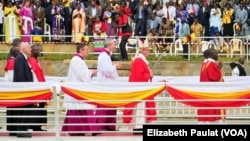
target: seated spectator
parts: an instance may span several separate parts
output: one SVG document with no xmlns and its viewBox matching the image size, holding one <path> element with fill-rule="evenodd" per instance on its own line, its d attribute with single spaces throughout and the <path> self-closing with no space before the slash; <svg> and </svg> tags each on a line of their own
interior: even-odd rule
<svg viewBox="0 0 250 141">
<path fill-rule="evenodd" d="M 215 49 L 220 52 L 227 52 L 227 47 L 225 45 L 226 43 L 223 37 L 221 35 L 220 37 L 220 32 L 217 31 L 212 42 L 213 42 L 214 46 Z"/>
<path fill-rule="evenodd" d="M 246 23 L 242 26 L 241 34 L 242 36 L 246 36 L 249 37 L 245 40 L 248 41 L 249 41 L 250 37 L 249 34 L 250 36 L 250 19 L 248 19 Z"/>
<path fill-rule="evenodd" d="M 156 30 L 159 29 L 159 24 L 161 23 L 161 19 L 160 18 L 155 16 L 155 14 L 151 14 L 151 18 L 147 21 L 148 25 L 147 23 L 148 27 L 148 29 L 147 27 L 148 31 L 152 30 Z"/>
<path fill-rule="evenodd" d="M 157 41 L 157 35 L 158 37 L 156 30 L 152 29 L 151 29 L 147 35 L 147 37 L 146 37 L 149 43 L 149 48 L 155 50 L 153 51 L 158 50 L 159 50 L 158 47 L 159 45 Z M 157 49 L 154 49 L 155 48 Z"/>
<path fill-rule="evenodd" d="M 32 40 L 35 42 L 42 42 L 42 38 L 43 32 L 42 27 L 40 27 L 37 23 L 32 31 L 32 35 L 34 35 Z"/>
<path fill-rule="evenodd" d="M 104 22 L 102 21 L 101 21 L 100 17 L 96 17 L 96 19 L 94 23 L 93 24 L 92 30 L 94 38 L 97 37 L 104 37 L 106 34 L 106 27 Z"/>
</svg>

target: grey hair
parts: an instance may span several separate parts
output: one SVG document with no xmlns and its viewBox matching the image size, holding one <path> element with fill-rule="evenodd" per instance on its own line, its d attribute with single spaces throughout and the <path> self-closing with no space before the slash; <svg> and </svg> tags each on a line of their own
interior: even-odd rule
<svg viewBox="0 0 250 141">
<path fill-rule="evenodd" d="M 114 40 L 109 38 L 104 41 L 104 45 L 105 49 L 108 45 L 114 44 Z"/>
<path fill-rule="evenodd" d="M 21 51 L 29 45 L 28 43 L 24 42 L 23 41 L 20 45 L 20 51 Z"/>
</svg>

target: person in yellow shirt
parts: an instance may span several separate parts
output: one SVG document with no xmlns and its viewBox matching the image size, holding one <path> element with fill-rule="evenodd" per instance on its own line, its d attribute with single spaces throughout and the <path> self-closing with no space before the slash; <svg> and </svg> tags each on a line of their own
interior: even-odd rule
<svg viewBox="0 0 250 141">
<path fill-rule="evenodd" d="M 233 29 L 232 31 L 233 27 L 233 21 L 232 21 L 234 14 L 234 9 L 232 8 L 231 7 L 230 3 L 226 3 L 225 6 L 225 8 L 223 12 L 222 23 L 223 21 L 223 36 L 233 36 Z M 227 37 L 228 41 L 229 41 L 229 40 Z"/>
<path fill-rule="evenodd" d="M 203 28 L 201 24 L 199 23 L 197 18 L 194 18 L 194 21 L 192 25 L 191 26 L 191 32 L 195 34 L 195 38 L 191 40 L 191 53 L 197 52 L 196 51 L 196 49 L 199 48 L 199 53 L 201 50 L 201 44 L 200 46 L 202 31 L 203 33 Z"/>
<path fill-rule="evenodd" d="M 11 1 L 8 1 L 7 4 L 8 5 L 4 7 L 4 14 L 5 18 L 4 23 L 5 39 L 5 42 L 8 43 L 12 43 L 12 41 L 16 38 L 20 38 L 20 31 L 18 15 L 16 14 L 19 14 L 13 11 L 15 11 L 14 6 L 13 6 Z"/>
</svg>

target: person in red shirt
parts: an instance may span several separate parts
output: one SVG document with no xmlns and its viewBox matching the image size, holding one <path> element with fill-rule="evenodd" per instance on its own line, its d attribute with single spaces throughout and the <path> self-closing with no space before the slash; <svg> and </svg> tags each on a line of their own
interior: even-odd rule
<svg viewBox="0 0 250 141">
<path fill-rule="evenodd" d="M 33 72 L 33 80 L 39 82 L 45 82 L 45 78 L 43 70 L 38 60 L 38 58 L 40 55 L 41 47 L 39 45 L 35 44 L 31 46 L 32 50 L 31 51 L 31 57 L 28 58 L 28 61 L 30 65 Z M 44 124 L 48 123 L 47 122 L 47 117 L 46 119 L 47 113 L 47 111 L 42 108 L 46 107 L 46 102 L 43 102 L 35 104 L 36 108 L 41 108 L 41 110 L 35 110 L 34 113 L 35 116 L 41 116 L 41 118 L 35 118 L 35 123 Z M 43 129 L 41 129 L 41 125 L 35 125 L 31 128 L 35 131 L 43 131 Z"/>
<path fill-rule="evenodd" d="M 118 9 L 115 10 L 120 11 L 122 11 L 123 10 L 125 15 L 129 16 L 129 17 L 133 15 L 131 9 L 129 9 L 129 7 L 127 5 L 126 1 L 122 1 L 120 6 L 116 8 Z"/>
<path fill-rule="evenodd" d="M 221 69 L 223 65 L 221 61 L 217 64 L 216 62 L 218 58 L 218 52 L 214 49 L 210 48 L 204 52 L 205 59 L 203 63 L 202 64 L 200 74 L 200 82 L 222 82 L 224 81 Z M 226 113 L 224 109 L 198 109 L 197 112 L 198 116 L 197 118 L 199 122 L 207 122 L 205 123 L 214 122 L 224 122 Z M 204 108 L 205 106 L 206 108 L 206 104 L 202 103 Z"/>
<path fill-rule="evenodd" d="M 123 123 L 128 124 L 128 129 L 133 129 L 134 133 L 134 134 L 138 134 L 138 131 L 142 131 L 142 125 L 146 123 L 150 123 L 156 120 L 157 119 L 156 117 L 155 102 L 151 101 L 150 102 L 146 102 L 134 103 L 127 105 L 124 108 L 123 115 Z M 153 72 L 150 69 L 148 65 L 149 63 L 146 59 L 150 52 L 148 42 L 147 40 L 140 40 L 139 43 L 140 53 L 135 56 L 133 60 L 129 77 L 129 82 L 150 82 L 153 76 Z M 154 97 L 151 97 L 146 100 L 154 100 Z M 138 108 L 138 110 L 132 110 L 132 108 Z M 135 113 L 134 117 L 132 117 L 133 113 Z M 142 109 L 147 109 L 145 110 L 140 110 Z M 143 116 L 147 115 L 146 116 L 146 117 Z"/>
<path fill-rule="evenodd" d="M 119 11 L 118 24 L 117 28 L 118 27 L 119 28 L 118 32 L 118 36 L 121 37 L 120 45 L 119 45 L 121 56 L 121 61 L 128 61 L 128 57 L 126 49 L 126 44 L 129 38 L 132 34 L 132 30 L 128 22 L 129 20 L 128 16 L 123 13 L 126 11 L 123 10 Z"/>
</svg>

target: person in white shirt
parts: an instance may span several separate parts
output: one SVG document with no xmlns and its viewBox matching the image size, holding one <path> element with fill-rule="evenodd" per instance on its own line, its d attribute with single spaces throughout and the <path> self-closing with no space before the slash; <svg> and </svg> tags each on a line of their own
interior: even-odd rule
<svg viewBox="0 0 250 141">
<path fill-rule="evenodd" d="M 169 19 L 170 21 L 174 21 L 176 19 L 174 19 L 176 16 L 176 8 L 174 6 L 170 5 L 170 2 L 166 2 L 165 7 L 164 6 L 162 10 L 164 14 L 164 18 L 165 16 L 168 22 Z"/>
<path fill-rule="evenodd" d="M 4 18 L 3 5 L 4 4 L 0 3 L 0 35 L 3 35 L 3 26 Z M 3 36 L 0 36 L 0 42 L 4 41 L 3 40 Z"/>
<path fill-rule="evenodd" d="M 238 67 L 236 63 L 235 62 L 231 62 L 233 63 L 230 63 L 230 66 L 232 70 L 231 75 L 232 76 L 239 76 L 240 74 L 239 68 Z"/>
<path fill-rule="evenodd" d="M 62 131 L 70 132 L 72 132 L 68 134 L 71 136 L 83 136 L 85 135 L 84 131 L 93 131 L 92 135 L 94 136 L 97 134 L 93 132 L 98 131 L 98 127 L 91 125 L 86 125 L 89 124 L 87 123 L 92 124 L 96 123 L 96 118 L 94 118 L 94 110 L 96 106 L 87 103 L 81 102 L 66 94 L 64 96 L 64 107 L 67 109 L 66 116 L 63 127 L 62 126 Z M 89 70 L 84 60 L 84 59 L 88 54 L 88 46 L 85 44 L 78 44 L 76 48 L 77 52 L 73 57 L 70 62 L 67 81 L 70 82 L 87 82 L 91 81 L 91 78 L 96 74 L 97 70 Z M 81 126 L 77 125 L 66 125 L 69 124 L 82 124 Z M 79 116 L 79 118 L 73 117 L 69 117 L 72 116 Z M 90 116 L 89 118 L 85 116 Z"/>
<path fill-rule="evenodd" d="M 121 63 L 119 62 L 113 64 L 110 56 L 111 52 L 115 50 L 116 46 L 114 41 L 111 39 L 106 39 L 104 43 L 104 47 L 105 47 L 104 51 L 98 56 L 97 69 L 98 70 L 97 75 L 97 81 L 99 82 L 106 83 L 114 81 L 117 77 L 118 79 L 118 74 L 117 69 L 121 67 Z M 112 131 L 116 130 L 116 116 L 117 110 L 111 109 L 106 110 L 102 109 L 98 109 L 99 108 L 108 108 L 104 106 L 98 106 L 96 112 L 96 116 L 98 116 L 97 121 L 97 123 L 102 124 L 99 126 L 99 130 L 107 130 Z M 105 125 L 105 123 L 109 124 L 110 125 Z"/>
</svg>

